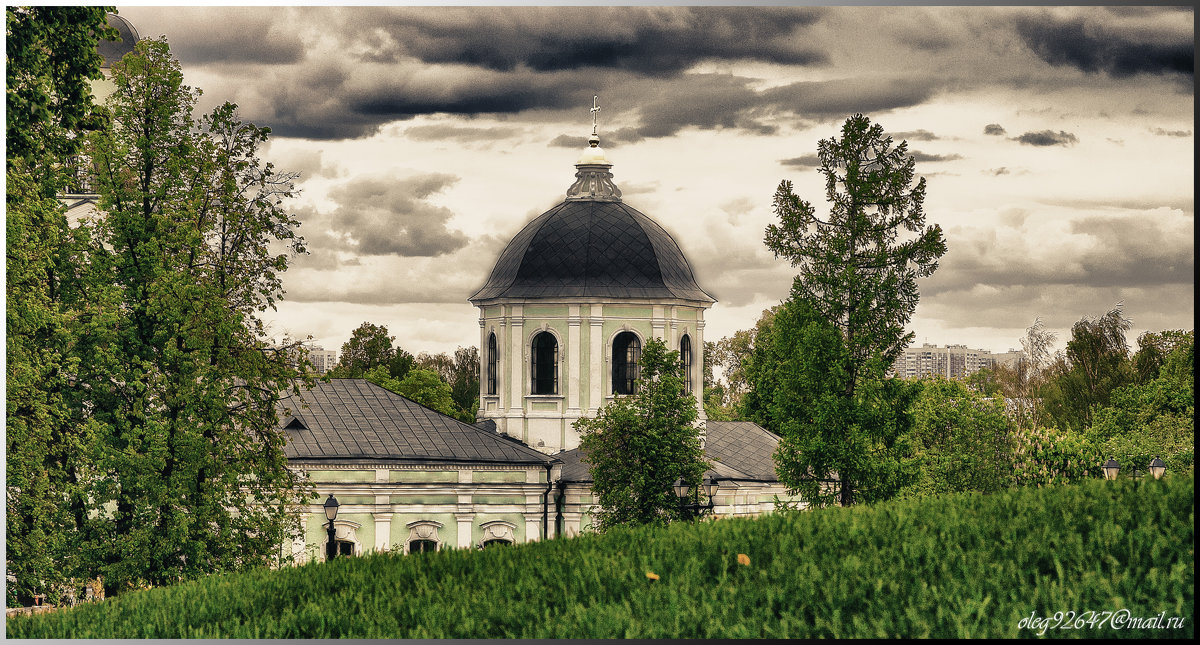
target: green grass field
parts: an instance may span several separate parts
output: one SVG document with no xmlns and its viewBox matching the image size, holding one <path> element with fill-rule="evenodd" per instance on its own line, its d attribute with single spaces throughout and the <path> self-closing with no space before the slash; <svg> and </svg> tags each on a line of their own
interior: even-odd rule
<svg viewBox="0 0 1200 645">
<path fill-rule="evenodd" d="M 1079 485 L 1017 490 L 987 496 L 966 494 L 845 509 L 836 508 L 744 520 L 726 520 L 658 529 L 627 530 L 483 551 L 450 551 L 409 556 L 381 555 L 211 578 L 173 587 L 134 592 L 93 605 L 6 621 L 8 637 L 65 638 L 591 638 L 1002 637 L 1035 636 L 1040 629 L 1022 628 L 1022 619 L 1073 615 L 1094 621 L 1045 631 L 1053 637 L 1192 637 L 1194 633 L 1194 480 L 1183 475 L 1160 481 L 1090 481 Z M 1127 618 L 1183 617 L 1183 626 L 1169 629 L 1138 628 Z"/>
</svg>

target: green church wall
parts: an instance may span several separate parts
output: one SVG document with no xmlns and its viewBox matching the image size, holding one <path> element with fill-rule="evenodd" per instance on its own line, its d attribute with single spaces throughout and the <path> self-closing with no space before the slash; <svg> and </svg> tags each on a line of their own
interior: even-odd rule
<svg viewBox="0 0 1200 645">
<path fill-rule="evenodd" d="M 310 481 L 317 482 L 340 482 L 344 483 L 365 482 L 375 482 L 375 471 L 373 470 L 308 470 L 307 473 Z"/>
<path fill-rule="evenodd" d="M 476 471 L 473 474 L 473 482 L 526 482 L 526 473 L 523 471 Z"/>
<path fill-rule="evenodd" d="M 438 471 L 424 471 L 390 470 L 388 482 L 410 483 L 431 483 L 458 482 L 458 470 Z"/>
<path fill-rule="evenodd" d="M 496 505 L 509 504 L 526 504 L 526 497 L 523 495 L 474 495 L 472 498 L 472 504 L 492 504 Z"/>
<path fill-rule="evenodd" d="M 525 522 L 524 516 L 519 513 L 477 513 L 472 526 L 472 546 L 478 545 L 483 537 L 483 525 L 494 521 L 504 521 L 514 525 L 512 531 L 515 542 L 519 544 L 526 541 Z M 535 537 L 540 539 L 540 535 Z"/>
<path fill-rule="evenodd" d="M 401 504 L 412 505 L 419 504 L 430 505 L 453 504 L 457 503 L 458 498 L 455 494 L 443 495 L 432 495 L 391 495 L 389 498 L 389 503 L 394 504 Z"/>
<path fill-rule="evenodd" d="M 398 551 L 402 550 L 410 535 L 411 530 L 408 524 L 419 521 L 430 521 L 442 524 L 437 533 L 443 549 L 456 548 L 458 541 L 458 527 L 457 520 L 453 513 L 396 513 L 392 517 L 389 541 L 389 548 Z"/>
</svg>

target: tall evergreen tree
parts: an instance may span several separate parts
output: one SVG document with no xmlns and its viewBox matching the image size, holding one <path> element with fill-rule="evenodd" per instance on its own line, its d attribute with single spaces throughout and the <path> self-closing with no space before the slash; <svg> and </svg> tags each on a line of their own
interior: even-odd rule
<svg viewBox="0 0 1200 645">
<path fill-rule="evenodd" d="M 69 227 L 63 207 L 56 198 L 68 179 L 64 171 L 79 148 L 81 133 L 102 123 L 90 98 L 89 80 L 100 78 L 101 57 L 95 51 L 99 38 L 116 36 L 105 24 L 106 7 L 7 7 L 6 12 L 6 544 L 6 605 L 29 604 L 34 593 L 44 593 L 55 603 L 68 579 L 84 576 L 86 568 L 79 556 L 86 490 L 85 471 L 92 440 L 77 375 L 81 353 L 77 339 L 85 305 L 76 269 L 79 232 Z"/>
<path fill-rule="evenodd" d="M 923 177 L 913 187 L 915 160 L 907 154 L 907 141 L 895 146 L 880 126 L 860 114 L 848 118 L 839 137 L 819 141 L 820 172 L 825 176 L 829 215 L 823 220 L 811 204 L 795 195 L 790 182 L 781 182 L 773 202 L 780 224 L 767 226 L 764 243 L 779 257 L 787 258 L 799 271 L 793 285 L 792 299 L 802 300 L 839 332 L 847 357 L 839 396 L 848 403 L 866 386 L 873 396 L 885 395 L 891 386 L 883 382 L 887 366 L 893 363 L 914 336 L 904 330 L 919 300 L 916 278 L 932 275 L 946 249 L 939 225 L 925 226 L 923 203 L 927 186 Z M 825 465 L 840 473 L 842 504 L 853 503 L 855 487 L 859 487 L 863 456 Z M 830 425 L 825 432 L 844 433 L 845 429 Z M 835 434 L 828 441 L 840 440 Z"/>
<path fill-rule="evenodd" d="M 266 337 L 259 313 L 282 297 L 280 274 L 287 268 L 288 254 L 273 251 L 276 243 L 294 254 L 305 249 L 281 200 L 292 194 L 291 177 L 260 161 L 257 152 L 270 130 L 238 121 L 235 106 L 224 104 L 196 123 L 191 114 L 199 92 L 184 85 L 180 69 L 164 40 L 142 40 L 131 55 L 113 66 L 114 93 L 108 99 L 111 127 L 92 138 L 91 151 L 103 213 L 89 265 L 97 290 L 109 289 L 112 306 L 94 341 L 92 383 L 96 418 L 104 424 L 95 501 L 113 505 L 101 518 L 93 550 L 105 573 L 106 585 L 115 590 L 143 584 L 158 585 L 219 571 L 244 569 L 270 562 L 297 529 L 295 507 L 305 496 L 304 484 L 287 466 L 277 416 L 281 395 L 298 390 L 300 376 L 290 360 L 298 348 L 277 345 Z"/>
</svg>

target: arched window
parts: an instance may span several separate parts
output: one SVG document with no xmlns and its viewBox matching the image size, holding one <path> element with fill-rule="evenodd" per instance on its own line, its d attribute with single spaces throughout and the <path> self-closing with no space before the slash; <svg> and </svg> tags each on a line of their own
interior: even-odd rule
<svg viewBox="0 0 1200 645">
<path fill-rule="evenodd" d="M 550 332 L 544 331 L 537 334 L 532 340 L 531 365 L 531 394 L 558 394 L 558 346 L 556 338 Z"/>
<path fill-rule="evenodd" d="M 486 383 L 488 395 L 495 395 L 497 391 L 498 353 L 495 333 L 489 333 L 487 352 L 487 366 L 486 375 L 487 379 Z"/>
<path fill-rule="evenodd" d="M 438 542 L 431 540 L 411 540 L 408 544 L 408 553 L 412 553 L 433 552 L 437 550 Z"/>
<path fill-rule="evenodd" d="M 612 380 L 614 394 L 633 394 L 636 390 L 636 382 L 638 378 L 641 347 L 640 341 L 636 334 L 627 331 L 619 333 L 613 341 Z"/>
<path fill-rule="evenodd" d="M 680 341 L 680 362 L 685 381 L 686 392 L 691 393 L 693 389 L 691 370 L 692 364 L 692 353 L 690 335 L 684 334 Z"/>
</svg>

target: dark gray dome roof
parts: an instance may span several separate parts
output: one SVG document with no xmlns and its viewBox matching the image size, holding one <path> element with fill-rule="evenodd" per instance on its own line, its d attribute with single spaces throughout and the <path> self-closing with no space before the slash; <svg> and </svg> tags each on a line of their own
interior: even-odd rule
<svg viewBox="0 0 1200 645">
<path fill-rule="evenodd" d="M 714 302 L 713 298 L 697 285 L 690 266 L 673 238 L 652 219 L 620 201 L 607 201 L 568 199 L 536 218 L 517 234 L 501 254 L 487 283 L 468 300 L 472 302 L 496 298 L 600 297 L 605 298 L 670 298 Z"/>
<path fill-rule="evenodd" d="M 104 60 L 102 67 L 109 68 L 116 62 L 120 60 L 127 54 L 134 51 L 134 46 L 139 39 L 137 31 L 129 21 L 119 15 L 108 13 L 107 18 L 108 26 L 116 29 L 120 36 L 120 41 L 98 40 L 97 50 Z"/>
</svg>

